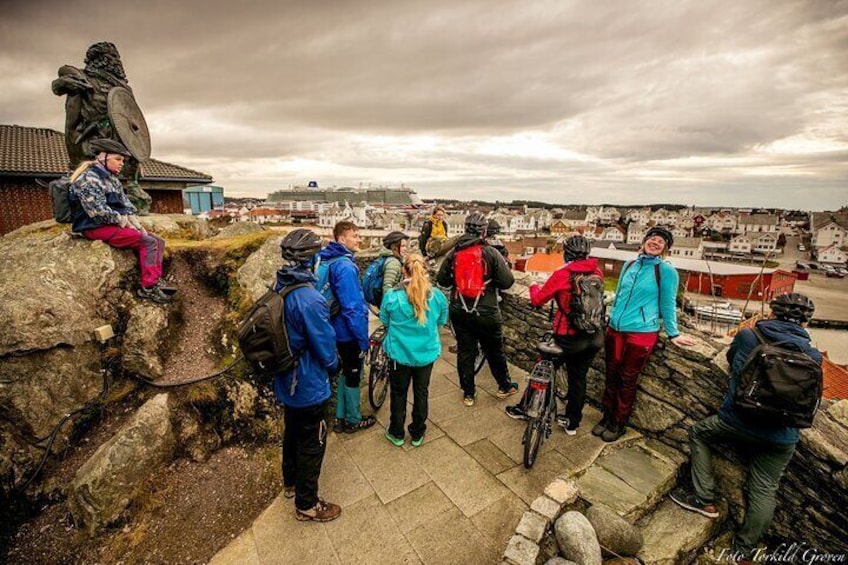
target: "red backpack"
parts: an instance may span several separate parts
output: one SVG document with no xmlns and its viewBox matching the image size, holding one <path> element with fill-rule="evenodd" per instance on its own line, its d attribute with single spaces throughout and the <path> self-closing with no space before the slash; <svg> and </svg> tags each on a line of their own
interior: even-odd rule
<svg viewBox="0 0 848 565">
<path fill-rule="evenodd" d="M 485 292 L 487 283 L 486 278 L 488 267 L 486 262 L 483 258 L 483 245 L 473 245 L 456 252 L 454 259 L 454 280 L 456 292 L 465 311 L 470 313 L 476 311 L 477 304 L 480 298 Z M 475 300 L 472 306 L 469 310 L 465 299 Z"/>
</svg>

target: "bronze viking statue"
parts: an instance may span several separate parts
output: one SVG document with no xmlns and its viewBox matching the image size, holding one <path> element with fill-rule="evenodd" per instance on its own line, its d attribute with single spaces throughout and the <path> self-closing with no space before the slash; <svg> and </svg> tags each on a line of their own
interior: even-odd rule
<svg viewBox="0 0 848 565">
<path fill-rule="evenodd" d="M 52 82 L 52 92 L 58 96 L 67 95 L 66 106 L 65 140 L 72 170 L 89 155 L 88 142 L 93 139 L 108 138 L 121 142 L 132 154 L 123 171 L 122 178 L 128 197 L 142 215 L 148 215 L 152 199 L 138 185 L 139 163 L 150 157 L 149 133 L 143 115 L 137 105 L 130 87 L 116 46 L 109 42 L 100 42 L 88 47 L 85 58 L 84 70 L 68 65 L 58 68 L 58 78 Z"/>
</svg>

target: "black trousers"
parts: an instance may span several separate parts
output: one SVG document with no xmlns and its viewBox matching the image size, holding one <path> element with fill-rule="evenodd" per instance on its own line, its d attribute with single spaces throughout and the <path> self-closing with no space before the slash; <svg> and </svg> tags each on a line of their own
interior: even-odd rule
<svg viewBox="0 0 848 565">
<path fill-rule="evenodd" d="M 341 361 L 342 367 L 341 371 L 344 377 L 345 385 L 349 387 L 360 387 L 361 376 L 364 360 L 362 353 L 356 341 L 350 341 L 348 342 L 337 342 L 337 350 Z"/>
<path fill-rule="evenodd" d="M 500 389 L 504 390 L 509 386 L 510 382 L 506 360 L 503 349 L 502 319 L 499 313 L 492 315 L 483 315 L 466 312 L 460 308 L 450 307 L 450 315 L 457 341 L 457 367 L 461 386 L 465 397 L 473 397 L 476 392 L 476 386 L 474 378 L 474 363 L 479 345 L 485 354 L 490 370 Z"/>
<path fill-rule="evenodd" d="M 327 430 L 325 415 L 327 402 L 303 408 L 284 407 L 285 428 L 282 446 L 282 470 L 284 486 L 288 488 L 295 486 L 295 504 L 298 509 L 305 510 L 312 508 L 318 501 L 318 481 L 326 448 Z"/>
<path fill-rule="evenodd" d="M 388 431 L 392 436 L 403 439 L 404 435 L 404 425 L 406 418 L 406 402 L 410 383 L 412 384 L 413 394 L 412 420 L 408 430 L 413 440 L 417 440 L 423 436 L 426 430 L 426 421 L 428 413 L 428 392 L 433 363 L 420 367 L 411 367 L 391 361 L 390 384 L 391 395 L 390 400 L 390 422 Z"/>
</svg>

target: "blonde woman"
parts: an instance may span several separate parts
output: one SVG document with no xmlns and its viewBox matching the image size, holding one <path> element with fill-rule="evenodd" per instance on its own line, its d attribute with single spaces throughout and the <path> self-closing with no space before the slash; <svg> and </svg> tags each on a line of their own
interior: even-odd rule
<svg viewBox="0 0 848 565">
<path fill-rule="evenodd" d="M 404 444 L 404 426 L 406 418 L 406 402 L 410 382 L 413 389 L 412 421 L 408 429 L 414 447 L 423 444 L 428 412 L 428 394 L 430 377 L 433 365 L 440 355 L 441 347 L 438 333 L 441 326 L 446 324 L 448 311 L 447 300 L 442 292 L 433 288 L 429 280 L 424 258 L 418 254 L 411 254 L 405 260 L 402 271 L 403 279 L 398 287 L 385 294 L 380 308 L 380 319 L 388 330 L 382 346 L 391 362 L 390 385 L 390 423 L 385 436 L 393 444 L 399 447 Z"/>
</svg>

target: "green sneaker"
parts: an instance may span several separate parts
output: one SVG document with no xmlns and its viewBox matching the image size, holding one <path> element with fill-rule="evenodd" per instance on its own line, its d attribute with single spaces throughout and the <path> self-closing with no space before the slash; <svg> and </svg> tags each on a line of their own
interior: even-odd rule
<svg viewBox="0 0 848 565">
<path fill-rule="evenodd" d="M 402 447 L 406 441 L 404 439 L 395 437 L 386 430 L 385 435 L 386 439 L 394 445 L 398 447 Z"/>
<path fill-rule="evenodd" d="M 421 437 L 416 439 L 412 439 L 411 444 L 414 447 L 418 447 L 422 445 L 424 441 L 424 436 L 422 435 Z"/>
</svg>

